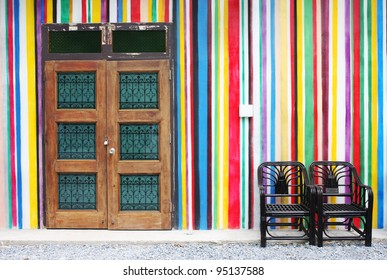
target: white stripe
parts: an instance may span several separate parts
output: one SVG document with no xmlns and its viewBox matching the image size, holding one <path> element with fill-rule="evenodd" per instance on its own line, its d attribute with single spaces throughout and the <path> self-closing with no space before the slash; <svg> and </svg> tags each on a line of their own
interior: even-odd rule
<svg viewBox="0 0 387 280">
<path fill-rule="evenodd" d="M 345 111 L 346 105 L 346 50 L 345 43 L 346 45 L 345 36 L 345 1 L 338 1 L 337 22 L 337 78 L 337 108 L 333 108 L 336 112 L 337 129 L 336 133 L 337 137 L 336 142 L 337 152 L 337 160 L 345 160 L 345 150 L 346 142 L 345 144 L 346 126 L 346 109 Z"/>
<path fill-rule="evenodd" d="M 6 43 L 7 41 L 5 36 L 6 32 L 0 32 L 0 73 L 4 73 L 0 77 L 0 176 L 0 227 L 8 227 L 7 219 L 8 211 L 8 203 L 6 203 L 6 199 L 8 196 L 8 180 L 7 165 L 8 167 L 7 158 L 7 148 L 8 144 L 7 139 L 7 83 L 5 74 L 6 72 Z M 6 19 L 5 3 L 0 3 L 0 19 Z M 1 31 L 5 30 L 5 20 L 0 20 L 0 29 Z"/>
<path fill-rule="evenodd" d="M 115 23 L 117 22 L 117 0 L 109 0 L 109 16 L 110 22 Z"/>
<path fill-rule="evenodd" d="M 363 154 L 364 162 L 364 184 L 370 184 L 369 179 L 368 172 L 369 166 L 368 153 L 369 155 L 368 146 L 369 141 L 368 124 L 368 105 L 369 101 L 368 96 L 368 37 L 365 33 L 364 40 L 364 69 L 363 73 L 364 81 L 364 85 L 360 85 L 364 88 L 364 100 L 363 104 L 364 108 L 364 124 L 365 122 L 364 137 Z M 364 23 L 364 30 L 366 31 L 368 27 L 367 24 L 367 0 L 365 0 L 363 9 Z"/>
<path fill-rule="evenodd" d="M 28 111 L 28 82 L 27 84 L 28 78 L 27 53 L 26 38 L 27 34 L 26 29 L 26 11 L 25 2 L 21 1 L 19 7 L 20 19 L 19 23 L 20 31 L 20 38 L 14 38 L 19 39 L 20 45 L 20 69 L 19 73 L 20 83 L 20 124 L 21 136 L 20 134 L 21 152 L 22 178 L 17 178 L 22 181 L 22 199 L 23 203 L 22 207 L 23 215 L 23 228 L 30 228 L 30 204 L 29 171 L 29 144 Z"/>
<path fill-rule="evenodd" d="M 57 15 L 56 21 L 57 23 L 61 23 L 61 0 L 57 0 L 56 12 L 57 10 L 56 17 Z M 52 8 L 55 9 L 55 7 Z"/>
<path fill-rule="evenodd" d="M 131 15 L 131 9 L 132 11 L 131 3 L 132 2 L 128 1 L 127 6 L 127 18 L 126 22 L 132 22 Z"/>
<path fill-rule="evenodd" d="M 70 22 L 75 23 L 81 23 L 82 21 L 82 0 L 73 0 L 72 17 L 71 19 L 70 17 Z"/>
<path fill-rule="evenodd" d="M 261 142 L 262 138 L 261 127 L 261 89 L 260 91 L 261 85 L 261 76 L 260 69 L 261 59 L 259 49 L 262 42 L 261 36 L 252 36 L 252 49 L 256 50 L 251 53 L 252 57 L 253 77 L 253 93 L 252 91 L 253 99 L 253 106 L 254 110 L 253 123 L 253 161 L 254 171 L 256 171 L 260 163 L 261 156 Z M 253 191 L 254 198 L 253 213 L 254 213 L 253 228 L 255 229 L 259 228 L 259 218 L 260 214 L 259 197 L 258 182 L 256 172 L 254 172 L 254 176 Z M 261 6 L 260 8 L 261 1 L 252 1 L 252 31 L 251 29 L 252 34 L 260 34 L 261 26 L 261 21 L 260 14 Z"/>
<path fill-rule="evenodd" d="M 186 87 L 185 91 L 186 99 L 186 119 L 184 120 L 186 123 L 186 137 L 187 167 L 187 195 L 188 201 L 187 205 L 188 223 L 188 229 L 193 229 L 192 218 L 192 200 L 193 196 L 192 189 L 192 145 L 191 122 L 192 115 L 191 106 L 192 102 L 191 97 L 191 75 L 190 67 L 191 63 L 191 56 L 190 58 L 191 50 L 190 46 L 191 42 L 189 36 L 185 36 L 186 60 L 185 68 L 186 76 Z M 185 16 L 186 30 L 185 35 L 190 34 L 190 13 L 188 0 L 185 0 L 186 12 Z"/>
</svg>

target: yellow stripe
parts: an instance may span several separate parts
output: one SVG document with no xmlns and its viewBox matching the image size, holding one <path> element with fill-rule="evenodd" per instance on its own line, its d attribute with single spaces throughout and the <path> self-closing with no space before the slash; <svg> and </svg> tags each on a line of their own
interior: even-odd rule
<svg viewBox="0 0 387 280">
<path fill-rule="evenodd" d="M 303 0 L 297 0 L 297 15 L 302 15 L 297 17 L 297 61 L 297 90 L 298 108 L 297 112 L 298 116 L 298 160 L 304 163 L 304 130 L 303 97 L 303 88 L 304 88 L 302 71 L 303 67 L 303 36 Z"/>
<path fill-rule="evenodd" d="M 129 0 L 123 0 L 122 3 L 122 22 L 128 22 L 128 1 L 131 1 Z"/>
<path fill-rule="evenodd" d="M 289 26 L 288 24 L 289 20 L 288 1 L 278 1 L 279 9 L 279 20 L 280 28 L 279 44 L 280 60 L 281 66 L 279 76 L 279 81 L 277 82 L 280 88 L 280 107 L 278 111 L 280 115 L 281 123 L 279 131 L 280 139 L 284 139 L 280 142 L 281 160 L 287 160 L 290 158 L 288 144 L 289 135 L 288 126 L 288 108 L 289 104 L 288 97 L 289 92 L 288 89 L 288 72 L 289 66 L 288 59 L 289 39 L 288 41 Z"/>
<path fill-rule="evenodd" d="M 36 127 L 37 123 L 36 108 L 36 98 L 35 65 L 35 52 L 34 7 L 34 1 L 26 1 L 26 20 L 27 42 L 28 47 L 27 50 L 28 82 L 28 116 L 29 138 L 29 156 L 30 162 L 29 162 L 30 192 L 30 228 L 38 228 L 38 200 L 37 195 L 38 191 L 37 172 L 38 168 L 37 163 L 37 134 Z"/>
<path fill-rule="evenodd" d="M 224 31 L 224 74 L 223 72 L 224 78 L 224 121 L 222 125 L 224 126 L 224 135 L 223 137 L 224 141 L 223 152 L 224 156 L 223 165 L 224 170 L 223 173 L 223 184 L 224 188 L 223 195 L 223 229 L 228 227 L 229 188 L 229 182 L 228 178 L 229 170 L 229 62 L 228 49 L 229 45 L 228 30 L 228 1 L 224 1 Z"/>
<path fill-rule="evenodd" d="M 377 42 L 377 1 L 372 1 L 372 10 L 371 23 L 372 31 L 371 40 L 371 44 L 372 52 L 371 50 L 372 62 L 371 70 L 372 76 L 371 84 L 372 82 L 371 90 L 372 100 L 370 101 L 372 105 L 372 121 L 373 119 L 371 130 L 371 142 L 372 140 L 371 156 L 372 184 L 371 184 L 375 195 L 377 192 L 378 181 L 377 178 L 378 173 L 377 150 L 377 142 L 378 128 L 377 121 L 378 87 L 378 71 Z M 377 218 L 378 200 L 374 198 L 373 217 L 373 227 L 377 227 Z"/>
<path fill-rule="evenodd" d="M 180 62 L 181 72 L 180 81 L 181 85 L 180 94 L 180 99 L 181 117 L 180 115 L 181 123 L 181 155 L 182 164 L 181 162 L 182 172 L 181 176 L 182 180 L 182 184 L 181 188 L 182 194 L 182 229 L 187 229 L 187 206 L 186 202 L 187 198 L 186 170 L 187 166 L 186 159 L 186 129 L 185 122 L 186 118 L 185 103 L 185 45 L 184 37 L 185 32 L 184 25 L 185 27 L 184 9 L 184 0 L 180 0 L 179 6 L 181 7 L 179 16 L 180 26 L 180 35 L 179 33 L 180 40 L 179 44 L 180 54 Z"/>
<path fill-rule="evenodd" d="M 338 4 L 337 0 L 333 0 L 332 3 L 332 127 L 331 144 L 332 142 L 331 151 L 331 156 L 332 160 L 337 160 L 337 110 L 340 108 L 337 108 L 337 74 L 338 59 L 337 55 L 338 51 L 337 52 L 338 44 Z"/>
<path fill-rule="evenodd" d="M 101 22 L 101 1 L 99 0 L 92 0 L 92 23 L 97 23 Z"/>
<path fill-rule="evenodd" d="M 53 23 L 53 0 L 48 0 L 47 3 L 47 8 L 46 6 L 47 12 L 47 19 L 46 23 Z"/>
<path fill-rule="evenodd" d="M 165 0 L 161 0 L 157 1 L 158 5 L 157 10 L 158 8 L 158 13 L 157 18 L 158 16 L 158 22 L 163 22 L 167 20 L 164 19 L 165 15 Z"/>
<path fill-rule="evenodd" d="M 152 0 L 148 0 L 148 7 L 147 11 L 148 13 L 148 17 L 147 21 L 150 22 L 152 22 L 152 17 L 153 5 L 152 1 L 153 2 Z"/>
</svg>

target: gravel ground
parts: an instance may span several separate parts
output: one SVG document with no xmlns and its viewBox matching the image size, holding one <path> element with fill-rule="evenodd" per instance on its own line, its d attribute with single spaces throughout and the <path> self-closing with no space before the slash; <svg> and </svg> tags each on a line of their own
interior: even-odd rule
<svg viewBox="0 0 387 280">
<path fill-rule="evenodd" d="M 78 243 L 48 243 L 44 242 L 38 243 L 21 243 L 16 242 L 0 243 L 0 260 L 387 260 L 387 240 L 378 240 L 373 242 L 372 247 L 365 247 L 363 242 L 325 242 L 323 247 L 311 246 L 306 243 L 289 242 L 285 243 L 270 241 L 265 248 L 261 248 L 258 242 L 251 243 L 247 242 L 236 243 L 232 242 L 200 242 L 194 243 L 190 242 L 172 243 L 118 243 L 114 242 Z"/>
</svg>

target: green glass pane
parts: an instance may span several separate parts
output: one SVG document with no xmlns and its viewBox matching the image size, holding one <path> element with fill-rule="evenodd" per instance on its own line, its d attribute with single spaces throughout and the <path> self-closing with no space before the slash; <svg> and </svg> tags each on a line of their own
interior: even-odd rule
<svg viewBox="0 0 387 280">
<path fill-rule="evenodd" d="M 57 109 L 75 109 L 79 108 L 86 109 L 95 109 L 95 101 L 96 77 L 96 73 L 80 73 L 57 73 Z"/>
<path fill-rule="evenodd" d="M 101 37 L 101 31 L 49 31 L 49 52 L 52 53 L 100 53 L 102 44 Z"/>
<path fill-rule="evenodd" d="M 96 137 L 96 128 L 95 124 L 64 123 L 58 123 L 58 159 L 95 159 L 96 157 L 95 147 Z"/>
<path fill-rule="evenodd" d="M 159 128 L 157 124 L 121 124 L 120 127 L 120 160 L 158 160 L 159 137 L 158 132 L 159 132 Z"/>
<path fill-rule="evenodd" d="M 120 109 L 158 109 L 158 73 L 121 73 L 120 76 Z"/>
<path fill-rule="evenodd" d="M 59 197 L 58 208 L 61 209 L 96 209 L 96 174 L 58 174 L 58 192 Z"/>
<path fill-rule="evenodd" d="M 160 209 L 159 202 L 159 175 L 121 175 L 120 180 L 120 210 L 149 210 L 156 211 Z"/>
<path fill-rule="evenodd" d="M 166 52 L 166 30 L 146 30 L 142 31 L 138 30 L 119 30 L 117 31 L 113 31 L 113 52 L 124 53 L 132 53 L 155 52 Z"/>
</svg>

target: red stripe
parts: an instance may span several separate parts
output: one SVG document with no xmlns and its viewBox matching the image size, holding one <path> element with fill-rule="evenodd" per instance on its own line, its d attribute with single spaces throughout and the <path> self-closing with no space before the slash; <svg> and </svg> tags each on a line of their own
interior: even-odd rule
<svg viewBox="0 0 387 280">
<path fill-rule="evenodd" d="M 240 228 L 240 147 L 240 120 L 239 116 L 240 92 L 240 64 L 239 60 L 240 52 L 240 34 L 239 30 L 240 26 L 240 8 L 238 0 L 230 0 L 228 10 L 229 24 L 228 28 L 229 46 L 229 207 L 228 211 L 229 221 L 228 228 L 231 229 Z"/>
<path fill-rule="evenodd" d="M 140 0 L 131 0 L 131 22 L 140 22 L 141 18 L 141 7 Z"/>
<path fill-rule="evenodd" d="M 87 21 L 87 7 L 86 0 L 82 0 L 82 23 L 86 23 Z"/>
<path fill-rule="evenodd" d="M 17 201 L 16 178 L 16 167 L 15 158 L 16 154 L 15 145 L 15 114 L 14 110 L 15 106 L 14 95 L 14 75 L 13 77 L 14 68 L 13 29 L 13 0 L 8 0 L 8 58 L 9 80 L 9 92 L 10 114 L 10 150 L 11 172 L 12 194 L 12 224 L 15 228 L 17 225 Z"/>
<path fill-rule="evenodd" d="M 291 132 L 290 130 L 291 136 L 291 159 L 296 161 L 296 137 L 297 133 L 295 128 L 296 118 L 296 111 L 295 100 L 296 96 L 295 87 L 295 77 L 296 79 L 295 70 L 295 42 L 294 38 L 295 34 L 295 19 L 294 17 L 295 13 L 294 6 L 295 4 L 293 0 L 290 5 L 290 48 L 291 48 L 290 52 L 291 56 L 290 55 L 291 71 L 291 105 L 292 103 L 291 110 Z"/>
<path fill-rule="evenodd" d="M 353 40 L 354 54 L 353 69 L 354 73 L 353 88 L 353 96 L 354 108 L 353 112 L 354 116 L 353 127 L 353 148 L 354 146 L 353 154 L 353 158 L 354 164 L 357 170 L 361 171 L 360 152 L 360 0 L 354 0 L 353 3 Z"/>
<path fill-rule="evenodd" d="M 328 154 L 329 132 L 328 130 L 329 126 L 329 43 L 330 45 L 329 38 L 329 0 L 325 1 L 321 1 L 321 25 L 322 33 L 321 37 L 322 43 L 321 48 L 322 70 L 322 160 L 328 160 Z"/>
<path fill-rule="evenodd" d="M 360 0 L 354 0 L 353 3 L 353 53 L 354 58 L 353 61 L 353 71 L 354 75 L 353 82 L 353 105 L 354 107 L 353 112 L 354 116 L 353 123 L 353 162 L 356 169 L 360 172 L 361 170 L 361 161 L 360 153 L 361 155 L 360 140 L 361 139 L 360 132 L 360 69 Z M 361 222 L 357 219 L 355 219 L 355 225 L 359 227 Z"/>
<path fill-rule="evenodd" d="M 165 22 L 169 22 L 170 21 L 169 16 L 169 4 L 170 6 L 169 0 L 165 0 L 165 7 L 164 16 L 164 20 Z"/>
<path fill-rule="evenodd" d="M 312 4 L 313 14 L 313 74 L 313 78 L 314 84 L 313 82 L 314 98 L 314 159 L 318 159 L 319 146 L 318 143 L 318 118 L 319 120 L 318 112 L 317 103 L 318 105 L 317 88 L 317 54 L 317 33 L 316 29 L 317 29 L 316 1 L 317 0 L 313 0 L 313 6 Z"/>
</svg>

